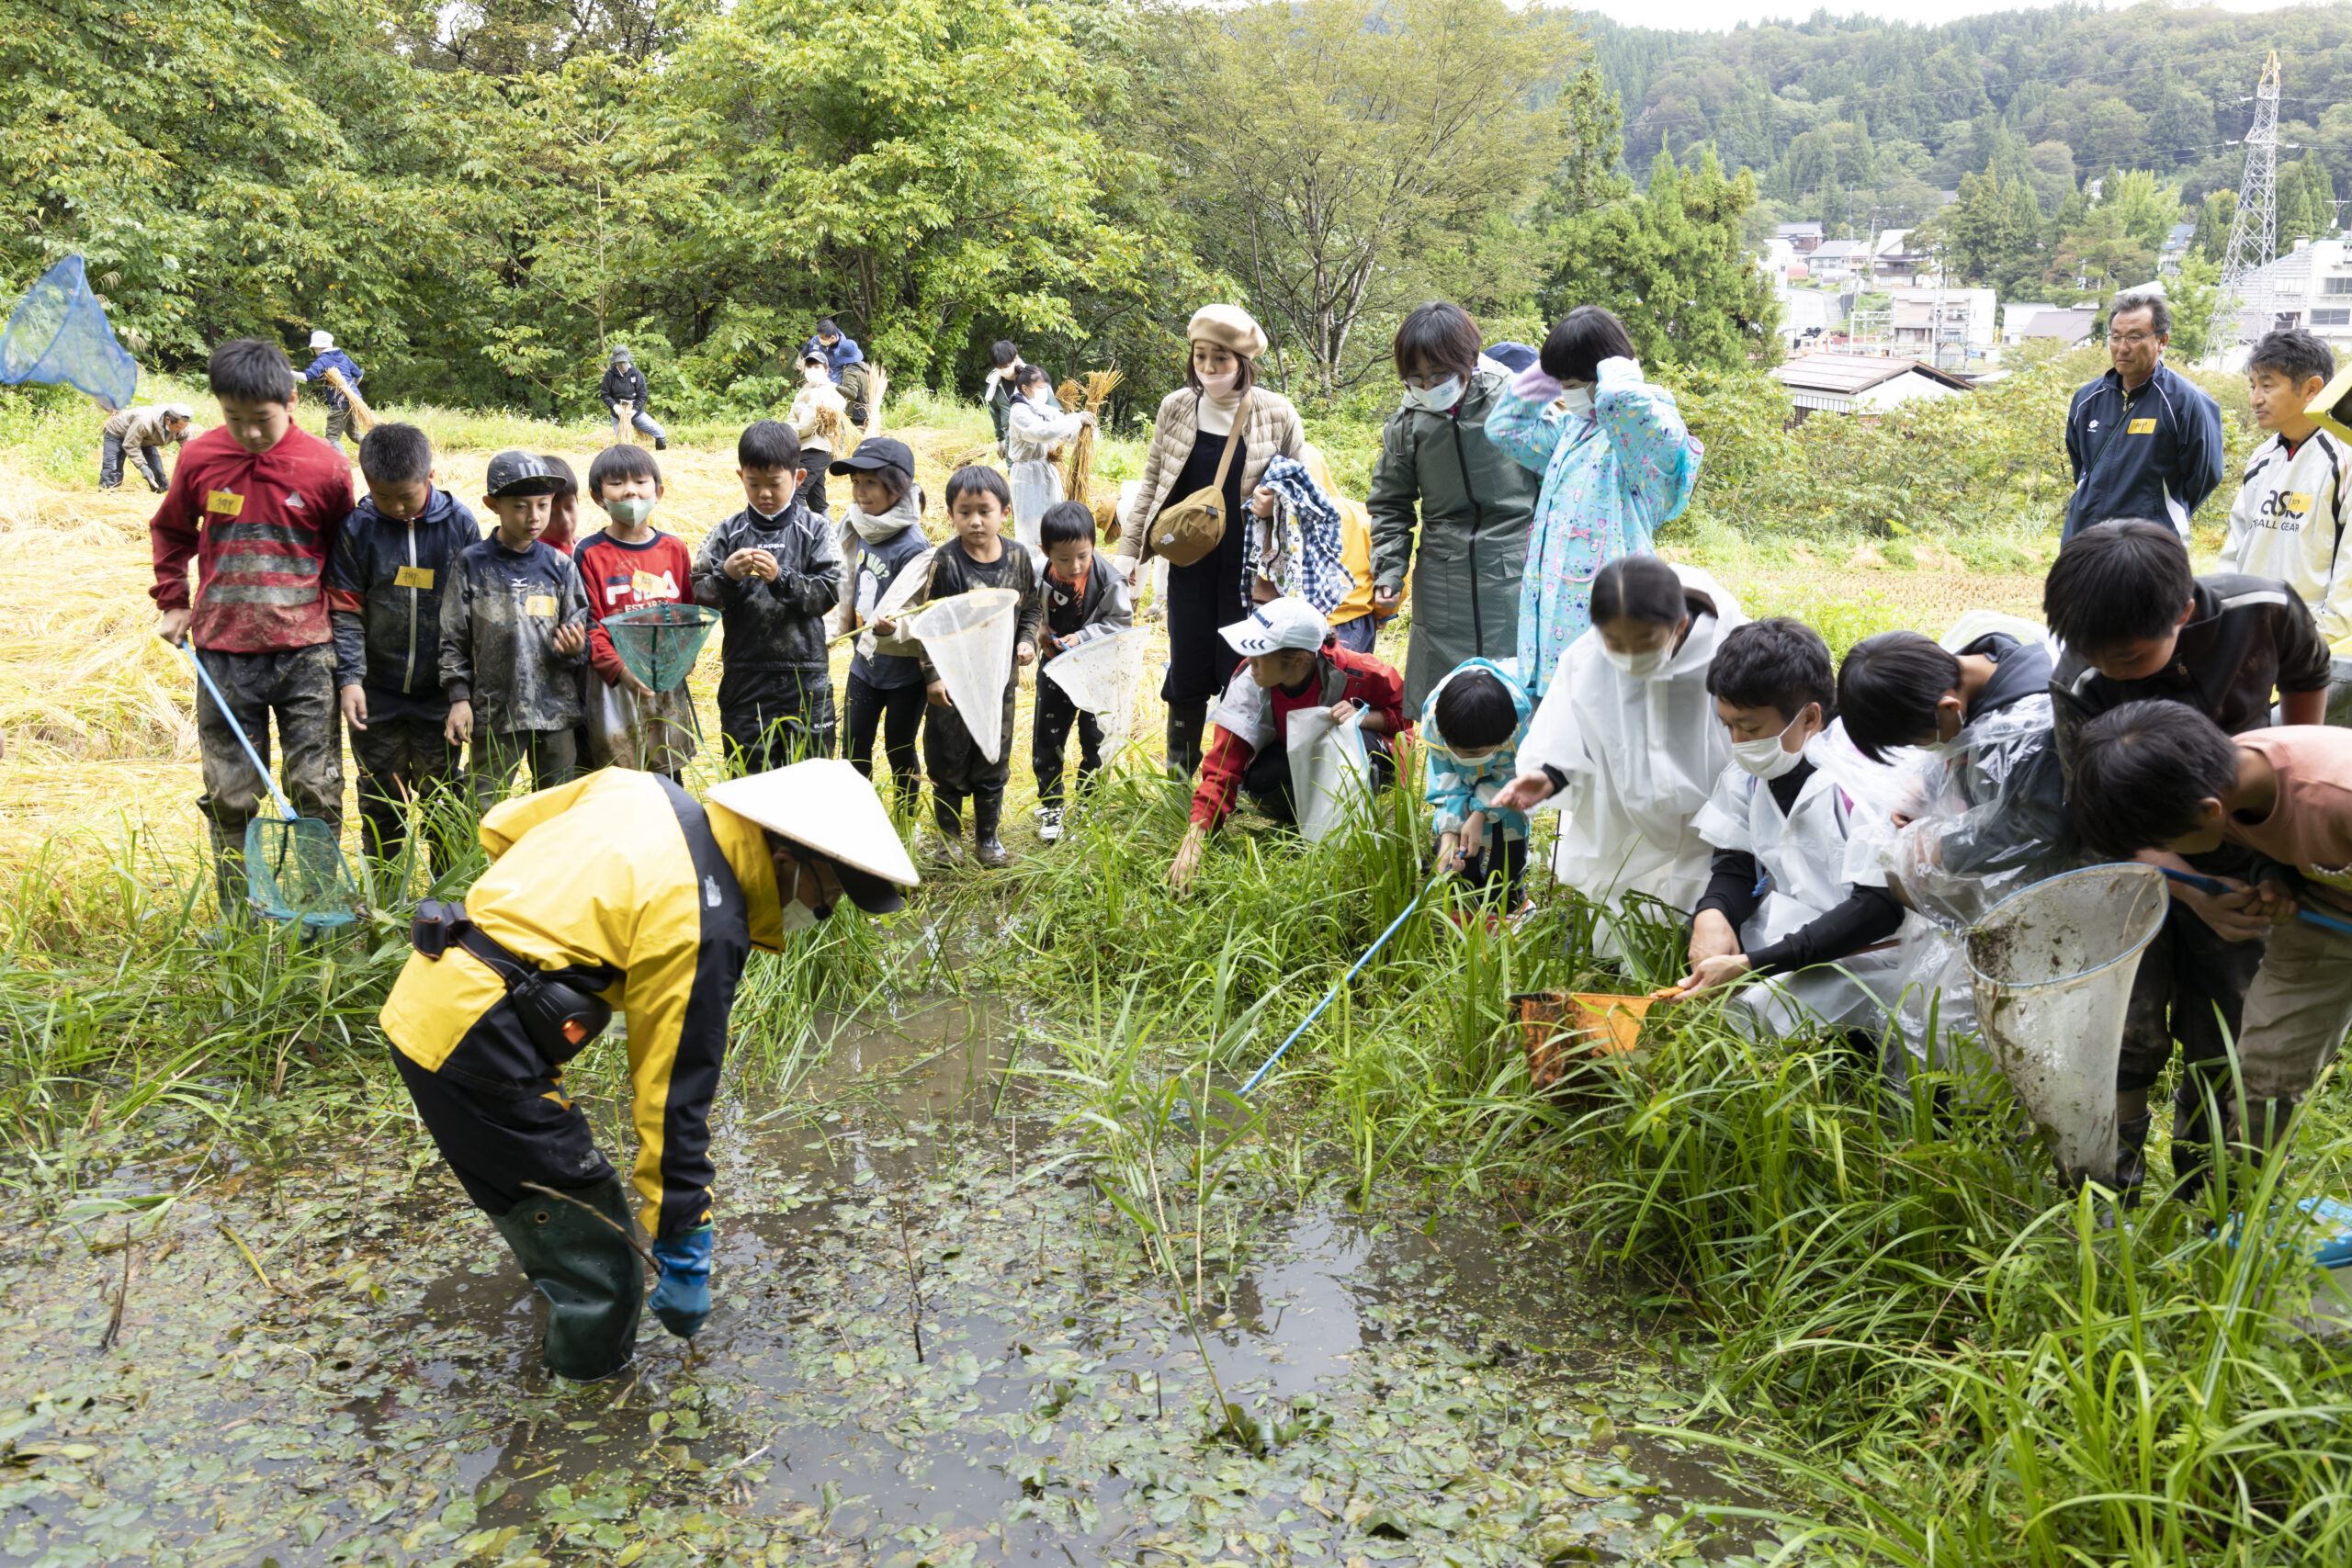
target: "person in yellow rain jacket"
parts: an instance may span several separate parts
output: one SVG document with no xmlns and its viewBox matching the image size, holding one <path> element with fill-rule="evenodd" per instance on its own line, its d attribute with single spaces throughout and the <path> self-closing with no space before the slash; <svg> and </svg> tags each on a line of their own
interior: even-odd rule
<svg viewBox="0 0 2352 1568">
<path fill-rule="evenodd" d="M 482 819 L 480 837 L 493 861 L 459 904 L 420 905 L 411 956 L 380 1016 L 399 1071 L 445 1159 L 549 1304 L 542 1348 L 548 1370 L 583 1382 L 608 1375 L 631 1360 L 644 1292 L 626 1191 L 563 1087 L 563 1066 L 623 1010 L 639 1153 L 632 1179 L 662 1276 L 650 1304 L 671 1333 L 691 1337 L 707 1314 L 711 1252 L 709 1111 L 720 1077 L 733 996 L 752 947 L 779 952 L 787 932 L 817 924 L 844 897 L 870 914 L 896 909 L 917 875 L 870 784 L 843 761 L 814 760 L 714 785 L 707 807 L 664 776 L 614 768 L 498 806 Z"/>
</svg>

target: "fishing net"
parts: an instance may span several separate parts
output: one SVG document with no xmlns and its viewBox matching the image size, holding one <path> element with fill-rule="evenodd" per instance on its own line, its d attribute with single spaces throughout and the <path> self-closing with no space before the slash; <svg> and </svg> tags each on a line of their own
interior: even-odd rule
<svg viewBox="0 0 2352 1568">
<path fill-rule="evenodd" d="M 136 363 L 117 340 L 98 299 L 89 288 L 81 256 L 74 254 L 51 266 L 17 303 L 0 336 L 0 383 L 67 383 L 99 400 L 111 412 L 130 405 L 141 376 Z"/>
<path fill-rule="evenodd" d="M 905 635 L 921 642 L 981 757 L 992 762 L 1001 754 L 1004 693 L 1012 674 L 1017 637 L 1018 595 L 1011 590 L 982 588 L 934 601 L 901 624 Z"/>
<path fill-rule="evenodd" d="M 658 694 L 682 685 L 720 617 L 718 612 L 695 604 L 669 604 L 642 606 L 606 617 L 601 622 L 625 668 Z"/>
<path fill-rule="evenodd" d="M 343 854 L 334 827 L 317 818 L 257 817 L 249 822 L 244 839 L 248 898 L 257 911 L 270 919 L 298 921 L 308 931 L 345 926 L 357 919 L 362 904 L 359 890 Z"/>
</svg>

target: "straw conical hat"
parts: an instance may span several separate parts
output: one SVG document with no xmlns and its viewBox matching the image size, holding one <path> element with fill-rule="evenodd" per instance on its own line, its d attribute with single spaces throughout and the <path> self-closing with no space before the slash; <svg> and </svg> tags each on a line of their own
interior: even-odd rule
<svg viewBox="0 0 2352 1568">
<path fill-rule="evenodd" d="M 708 789 L 709 800 L 770 830 L 850 866 L 903 886 L 919 886 L 919 875 L 872 784 L 848 761 L 835 759 L 811 759 L 779 769 L 724 781 Z"/>
</svg>

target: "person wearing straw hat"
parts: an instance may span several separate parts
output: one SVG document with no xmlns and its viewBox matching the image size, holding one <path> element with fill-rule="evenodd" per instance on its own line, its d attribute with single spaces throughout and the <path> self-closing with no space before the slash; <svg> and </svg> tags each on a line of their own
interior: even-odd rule
<svg viewBox="0 0 2352 1568">
<path fill-rule="evenodd" d="M 458 905 L 428 901 L 418 908 L 411 955 L 380 1015 L 397 1068 L 442 1156 L 548 1302 L 542 1354 L 550 1371 L 589 1382 L 628 1364 L 646 1297 L 634 1226 L 641 1222 L 661 1276 L 649 1304 L 670 1333 L 691 1338 L 707 1317 L 713 1239 L 709 1116 L 726 1052 L 731 1003 L 752 947 L 780 953 L 787 934 L 818 925 L 843 899 L 872 915 L 897 910 L 919 878 L 871 785 L 845 762 L 822 758 L 715 784 L 706 805 L 664 776 L 616 768 L 500 805 L 482 819 L 480 837 L 492 862 Z M 638 1155 L 628 1193 L 565 1089 L 564 1068 L 605 1027 L 615 1005 L 624 1010 Z"/>
</svg>

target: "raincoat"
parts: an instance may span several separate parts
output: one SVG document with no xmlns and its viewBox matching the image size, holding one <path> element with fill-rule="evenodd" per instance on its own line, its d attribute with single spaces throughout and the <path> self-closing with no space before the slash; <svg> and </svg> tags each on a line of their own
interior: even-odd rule
<svg viewBox="0 0 2352 1568">
<path fill-rule="evenodd" d="M 1388 417 L 1368 492 L 1374 582 L 1382 592 L 1400 592 L 1412 572 L 1411 630 L 1404 672 L 1408 711 L 1417 711 L 1442 677 L 1473 657 L 1510 660 L 1519 649 L 1521 580 L 1541 482 L 1541 464 L 1525 465 L 1497 443 L 1488 422 L 1505 396 L 1509 377 L 1482 367 L 1453 411 L 1441 414 L 1409 403 Z"/>
<path fill-rule="evenodd" d="M 1061 478 L 1050 454 L 1056 445 L 1074 437 L 1082 425 L 1080 415 L 1049 412 L 1017 396 L 1011 403 L 1005 448 L 1012 499 L 1013 532 L 1019 542 L 1042 557 L 1040 522 L 1044 511 L 1064 498 Z"/>
<path fill-rule="evenodd" d="M 1705 685 L 1708 668 L 1724 635 L 1747 620 L 1736 599 L 1702 569 L 1676 565 L 1688 598 L 1696 600 L 1682 645 L 1650 679 L 1624 675 L 1606 660 L 1599 632 L 1588 629 L 1563 655 L 1521 745 L 1521 772 L 1555 768 L 1568 783 L 1544 804 L 1562 814 L 1554 869 L 1561 881 L 1598 902 L 1615 906 L 1630 894 L 1649 895 L 1681 911 L 1693 908 L 1709 880 L 1713 852 L 1694 823 L 1730 758 L 1726 735 Z"/>
<path fill-rule="evenodd" d="M 1573 415 L 1544 389 L 1558 386 L 1533 368 L 1503 388 L 1485 425 L 1488 439 L 1544 479 L 1527 546 L 1517 617 L 1517 660 L 1533 691 L 1546 691 L 1564 650 L 1589 628 L 1589 583 L 1604 564 L 1622 556 L 1651 552 L 1656 529 L 1685 510 L 1698 477 L 1704 448 L 1687 432 L 1672 392 L 1642 380 L 1637 362 L 1618 356 L 1600 362 L 1590 412 Z"/>
<path fill-rule="evenodd" d="M 1504 840 L 1526 839 L 1531 826 L 1525 813 L 1496 807 L 1493 797 L 1519 773 L 1518 755 L 1526 737 L 1535 706 L 1510 661 L 1474 658 L 1451 671 L 1431 689 L 1422 707 L 1420 726 L 1425 746 L 1425 795 L 1432 815 L 1432 833 L 1460 832 L 1471 811 L 1484 812 L 1490 830 Z M 1454 754 L 1441 731 L 1436 716 L 1437 700 L 1448 683 L 1472 671 L 1485 671 L 1499 679 L 1512 698 L 1518 717 L 1512 735 L 1489 756 L 1468 761 Z"/>
</svg>

